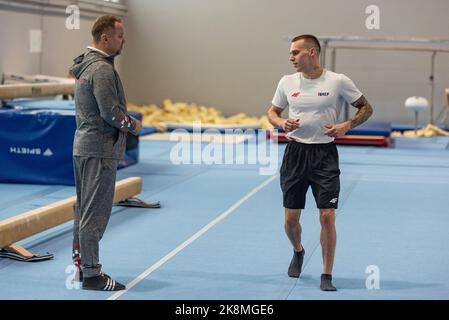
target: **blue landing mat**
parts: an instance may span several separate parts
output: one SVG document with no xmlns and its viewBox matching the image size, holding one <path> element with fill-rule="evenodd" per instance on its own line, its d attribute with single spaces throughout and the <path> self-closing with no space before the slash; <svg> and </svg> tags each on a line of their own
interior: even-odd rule
<svg viewBox="0 0 449 320">
<path fill-rule="evenodd" d="M 376 136 L 380 136 L 389 137 L 392 130 L 392 128 L 391 123 L 383 122 L 369 121 L 362 124 L 356 128 L 349 130 L 347 134 L 350 135 L 361 135 Z"/>
</svg>

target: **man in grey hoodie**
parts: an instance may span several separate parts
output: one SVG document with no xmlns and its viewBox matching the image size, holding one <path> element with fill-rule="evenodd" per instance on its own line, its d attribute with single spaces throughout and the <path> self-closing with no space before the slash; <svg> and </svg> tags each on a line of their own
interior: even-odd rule
<svg viewBox="0 0 449 320">
<path fill-rule="evenodd" d="M 116 174 L 118 161 L 125 155 L 127 133 L 138 135 L 141 129 L 141 122 L 128 115 L 125 96 L 121 81 L 117 72 L 114 67 L 114 57 L 120 54 L 125 41 L 122 21 L 116 16 L 102 16 L 97 19 L 92 27 L 93 46 L 87 47 L 87 51 L 75 59 L 71 70 L 76 79 L 75 98 L 77 127 L 73 147 L 75 181 L 77 197 L 74 224 L 73 257 L 75 265 L 79 267 L 79 274 L 83 289 L 112 291 L 124 290 L 125 286 L 116 281 L 101 271 L 101 265 L 99 261 L 99 243 L 106 229 L 111 213 L 115 188 Z"/>
</svg>

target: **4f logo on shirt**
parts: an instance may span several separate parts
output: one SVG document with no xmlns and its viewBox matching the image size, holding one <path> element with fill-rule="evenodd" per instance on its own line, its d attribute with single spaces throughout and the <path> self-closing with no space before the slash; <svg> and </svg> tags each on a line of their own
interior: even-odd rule
<svg viewBox="0 0 449 320">
<path fill-rule="evenodd" d="M 328 96 L 331 94 L 328 92 L 318 92 L 318 96 Z"/>
<path fill-rule="evenodd" d="M 294 92 L 291 96 L 296 98 L 297 97 L 300 95 L 300 92 Z"/>
</svg>

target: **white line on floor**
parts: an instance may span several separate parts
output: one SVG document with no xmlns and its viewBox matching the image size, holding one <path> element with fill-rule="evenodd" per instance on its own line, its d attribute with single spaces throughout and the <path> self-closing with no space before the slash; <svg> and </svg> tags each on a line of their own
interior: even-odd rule
<svg viewBox="0 0 449 320">
<path fill-rule="evenodd" d="M 163 265 L 166 262 L 172 258 L 178 253 L 189 245 L 198 238 L 205 233 L 215 225 L 219 223 L 259 191 L 270 183 L 278 177 L 278 175 L 274 175 L 259 185 L 239 200 L 233 205 L 215 219 L 202 228 L 188 239 L 161 259 L 129 283 L 126 286 L 126 290 L 119 291 L 113 295 L 106 300 L 115 300 L 128 291 L 137 284 L 147 277 L 153 272 Z"/>
</svg>

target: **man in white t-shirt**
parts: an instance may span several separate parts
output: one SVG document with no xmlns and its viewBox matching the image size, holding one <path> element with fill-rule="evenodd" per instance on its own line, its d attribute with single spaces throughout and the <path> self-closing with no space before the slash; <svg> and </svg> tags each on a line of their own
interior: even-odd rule
<svg viewBox="0 0 449 320">
<path fill-rule="evenodd" d="M 326 70 L 320 64 L 319 57 L 321 48 L 319 41 L 314 35 L 300 35 L 292 40 L 290 51 L 290 60 L 297 72 L 283 77 L 279 83 L 270 108 L 267 113 L 270 121 L 274 126 L 283 128 L 290 141 L 286 148 L 280 172 L 281 176 L 281 188 L 283 192 L 283 203 L 285 210 L 285 231 L 294 248 L 294 254 L 288 269 L 288 275 L 292 277 L 300 277 L 305 253 L 301 243 L 301 226 L 299 222 L 301 211 L 305 206 L 306 193 L 310 185 L 320 214 L 321 232 L 320 237 L 322 249 L 323 265 L 320 289 L 324 291 L 337 291 L 332 282 L 332 273 L 336 243 L 335 214 L 338 204 L 340 187 L 339 174 L 340 176 L 338 154 L 334 139 L 366 121 L 371 115 L 373 111 L 367 100 L 347 76 Z M 340 109 L 344 100 L 359 110 L 354 117 L 348 121 L 337 123 Z M 286 107 L 290 107 L 288 119 L 282 119 L 281 114 Z"/>
</svg>

